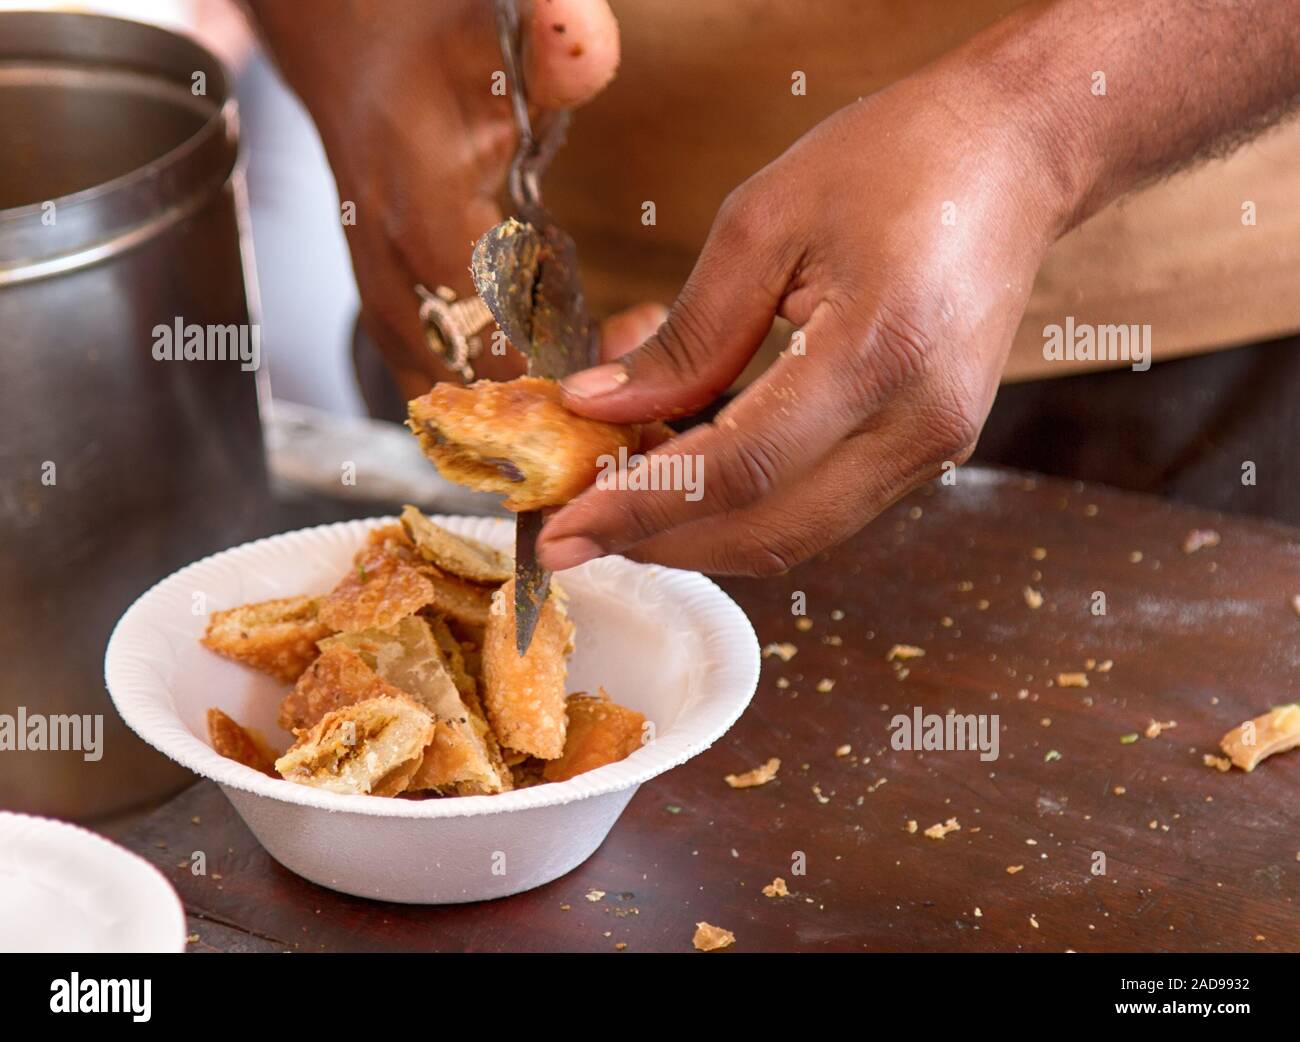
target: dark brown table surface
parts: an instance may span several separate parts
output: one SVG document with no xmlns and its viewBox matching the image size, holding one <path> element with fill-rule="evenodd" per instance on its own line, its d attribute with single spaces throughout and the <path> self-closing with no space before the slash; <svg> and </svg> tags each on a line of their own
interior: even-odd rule
<svg viewBox="0 0 1300 1042">
<path fill-rule="evenodd" d="M 198 783 L 136 826 L 125 839 L 173 880 L 192 919 L 192 950 L 459 950 L 690 951 L 695 922 L 705 920 L 736 932 L 735 950 L 1300 951 L 1300 751 L 1273 757 L 1252 773 L 1220 773 L 1201 762 L 1227 730 L 1277 704 L 1295 700 L 1300 668 L 1300 532 L 1101 488 L 968 468 L 953 486 L 929 485 L 895 506 L 851 542 L 775 580 L 722 583 L 748 614 L 762 642 L 792 642 L 799 651 L 789 662 L 767 656 L 752 707 L 707 753 L 643 786 L 602 847 L 580 868 L 542 888 L 494 903 L 441 907 L 391 905 L 338 895 L 295 877 L 265 854 L 213 784 Z M 894 751 L 886 725 L 913 709 L 1000 715 L 1000 759 L 983 764 L 974 751 Z M 722 779 L 776 756 L 783 761 L 777 781 L 734 791 Z M 1181 545 L 1191 529 L 1214 529 L 1222 543 L 1188 554 Z M 894 643 L 925 648 L 904 674 L 885 657 Z M 1084 671 L 1088 659 L 1114 666 L 1088 672 L 1088 688 L 1058 687 L 1058 673 Z M 799 630 L 790 608 L 794 591 L 805 592 L 811 629 Z M 1157 737 L 1121 743 L 1153 720 L 1178 724 Z M 197 848 L 208 852 L 207 877 L 178 866 Z M 953 817 L 962 827 L 940 841 L 922 830 Z M 780 875 L 791 896 L 766 898 L 761 889 Z M 1041 608 L 1026 605 L 1025 585 L 1043 592 Z M 1106 615 L 1091 611 L 1095 590 L 1106 595 Z M 801 851 L 807 873 L 792 870 Z"/>
</svg>

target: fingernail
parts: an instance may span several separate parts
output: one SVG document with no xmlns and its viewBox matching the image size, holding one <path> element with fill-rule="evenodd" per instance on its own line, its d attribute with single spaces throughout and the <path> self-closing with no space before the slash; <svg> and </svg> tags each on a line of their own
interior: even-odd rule
<svg viewBox="0 0 1300 1042">
<path fill-rule="evenodd" d="M 562 388 L 568 393 L 579 398 L 589 398 L 611 393 L 626 384 L 629 379 L 629 374 L 623 366 L 615 363 L 601 365 L 570 375 L 561 381 Z"/>
<path fill-rule="evenodd" d="M 600 546 L 590 539 L 580 536 L 561 538 L 555 542 L 547 543 L 538 548 L 539 556 L 544 567 L 551 571 L 560 571 L 580 565 L 601 556 L 604 551 Z"/>
</svg>

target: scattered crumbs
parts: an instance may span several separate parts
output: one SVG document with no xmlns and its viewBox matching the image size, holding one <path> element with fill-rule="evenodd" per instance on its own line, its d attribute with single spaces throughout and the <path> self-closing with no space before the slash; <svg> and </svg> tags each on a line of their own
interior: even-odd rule
<svg viewBox="0 0 1300 1042">
<path fill-rule="evenodd" d="M 199 942 L 200 938 L 199 934 L 195 933 L 187 935 L 186 940 L 186 944 L 194 944 Z"/>
<path fill-rule="evenodd" d="M 1025 865 L 1011 865 L 1006 867 L 1006 873 L 1012 875 L 1016 874 L 1022 871 Z"/>
<path fill-rule="evenodd" d="M 1113 660 L 1107 659 L 1099 663 L 1096 668 L 1096 671 L 1100 673 L 1108 673 L 1114 665 Z"/>
<path fill-rule="evenodd" d="M 1131 551 L 1128 558 L 1130 563 L 1139 563 L 1143 560 L 1143 555 L 1141 551 Z"/>
<path fill-rule="evenodd" d="M 605 897 L 605 891 L 594 889 L 588 892 L 585 897 L 589 902 L 596 903 Z"/>
<path fill-rule="evenodd" d="M 1232 765 L 1231 760 L 1226 757 L 1222 757 L 1207 753 L 1203 755 L 1202 761 L 1205 766 L 1213 767 L 1221 772 L 1228 772 Z"/>
<path fill-rule="evenodd" d="M 838 758 L 848 757 L 852 751 L 852 746 L 849 744 L 843 744 L 836 748 L 834 755 Z"/>
<path fill-rule="evenodd" d="M 840 609 L 835 609 L 831 611 L 830 616 L 833 621 L 842 621 L 845 617 L 845 612 Z"/>
<path fill-rule="evenodd" d="M 1035 839 L 1031 838 L 1027 838 L 1025 841 L 1026 845 L 1033 846 L 1037 846 L 1039 842 Z"/>
<path fill-rule="evenodd" d="M 1119 740 L 1121 744 L 1127 745 L 1136 743 L 1139 739 L 1139 735 L 1136 733 L 1132 733 L 1121 736 Z"/>
<path fill-rule="evenodd" d="M 819 803 L 824 805 L 830 802 L 830 798 L 823 794 L 818 784 L 814 784 L 811 790 Z"/>
<path fill-rule="evenodd" d="M 1120 785 L 1116 785 L 1113 789 L 1113 793 L 1117 796 L 1121 796 L 1125 794 L 1127 790 L 1124 786 Z"/>
<path fill-rule="evenodd" d="M 941 626 L 945 628 L 951 628 L 954 624 L 954 620 L 948 616 L 943 616 L 940 621 Z M 1300 600 L 1300 596 L 1296 599 Z M 1300 609 L 1298 609 L 1298 613 L 1300 613 Z"/>
<path fill-rule="evenodd" d="M 615 949 L 619 951 L 624 951 L 627 947 L 627 942 L 620 941 L 615 944 Z"/>
<path fill-rule="evenodd" d="M 731 788 L 744 788 L 760 786 L 774 779 L 780 767 L 781 762 L 779 758 L 773 757 L 760 766 L 738 775 L 734 774 L 727 774 L 724 779 Z"/>
<path fill-rule="evenodd" d="M 776 688 L 783 690 L 790 688 L 790 681 L 785 677 L 779 677 L 776 681 Z"/>
<path fill-rule="evenodd" d="M 835 682 L 833 679 L 827 678 L 823 678 L 816 684 L 816 689 L 818 693 L 828 693 L 834 688 Z"/>
<path fill-rule="evenodd" d="M 1039 924 L 1035 916 L 1031 914 L 1028 918 L 1031 925 L 1034 929 L 1039 929 Z"/>
<path fill-rule="evenodd" d="M 1151 830 L 1156 830 L 1159 826 L 1158 820 L 1154 819 L 1148 823 L 1148 828 Z"/>
<path fill-rule="evenodd" d="M 981 611 L 989 610 L 990 602 L 986 599 L 980 599 L 977 603 L 977 609 Z"/>
<path fill-rule="evenodd" d="M 879 788 L 887 783 L 887 778 L 882 777 L 876 780 L 874 784 L 868 786 L 867 791 L 869 793 L 873 793 L 879 789 Z"/>
<path fill-rule="evenodd" d="M 1259 934 L 1255 934 L 1254 940 L 1258 942 L 1267 940 L 1266 939 L 1265 935 Z"/>
<path fill-rule="evenodd" d="M 1061 758 L 1061 754 L 1056 750 L 1054 749 L 1047 752 L 1044 757 L 1044 762 L 1050 762 L 1059 761 Z"/>
<path fill-rule="evenodd" d="M 1176 721 L 1170 721 L 1160 722 L 1153 719 L 1149 723 L 1144 732 L 1146 738 L 1151 739 L 1158 737 L 1165 730 L 1172 729 L 1177 726 Z"/>
<path fill-rule="evenodd" d="M 942 840 L 951 832 L 960 830 L 960 826 L 956 818 L 950 818 L 945 822 L 940 824 L 936 824 L 924 830 L 924 835 L 928 838 L 938 840 Z"/>
<path fill-rule="evenodd" d="M 201 824 L 201 820 L 199 816 L 193 816 L 191 819 L 191 824 L 196 825 L 196 826 Z"/>
<path fill-rule="evenodd" d="M 775 877 L 772 882 L 762 888 L 763 895 L 770 898 L 783 897 L 790 896 L 786 883 L 782 877 Z"/>
<path fill-rule="evenodd" d="M 678 805 L 666 805 L 664 809 L 668 813 L 676 815 L 681 813 L 682 807 Z"/>
<path fill-rule="evenodd" d="M 801 632 L 806 632 L 812 629 L 813 623 L 811 619 L 805 616 L 801 616 L 795 620 L 795 629 Z"/>
<path fill-rule="evenodd" d="M 974 587 L 973 582 L 969 580 L 964 580 L 958 583 L 957 588 L 958 592 L 970 592 Z"/>
<path fill-rule="evenodd" d="M 1028 699 L 1029 695 L 1029 691 L 1026 689 L 1020 689 L 1017 693 L 1017 698 L 1020 700 L 1024 700 Z"/>
<path fill-rule="evenodd" d="M 1182 549 L 1185 554 L 1194 553 L 1203 548 L 1212 548 L 1220 544 L 1220 535 L 1213 529 L 1193 529 L 1187 533 L 1182 544 Z"/>
<path fill-rule="evenodd" d="M 908 512 L 908 517 L 912 520 L 917 520 L 921 518 L 923 514 L 923 509 L 919 506 L 912 506 Z"/>
<path fill-rule="evenodd" d="M 904 667 L 896 669 L 896 679 L 900 680 L 905 680 L 910 673 L 910 669 Z"/>
<path fill-rule="evenodd" d="M 1099 511 L 1097 504 L 1086 504 L 1084 511 L 1084 515 L 1088 517 L 1093 517 L 1097 515 Z"/>
<path fill-rule="evenodd" d="M 905 829 L 909 834 L 915 834 L 918 829 L 918 823 L 915 819 L 910 819 L 906 822 Z"/>
<path fill-rule="evenodd" d="M 1072 672 L 1070 673 L 1058 673 L 1056 680 L 1058 686 L 1064 688 L 1087 688 L 1089 685 L 1089 680 L 1085 672 Z"/>
<path fill-rule="evenodd" d="M 772 643 L 765 646 L 762 650 L 762 656 L 766 658 L 774 656 L 778 657 L 785 662 L 789 662 L 797 653 L 798 649 L 794 644 L 787 642 L 782 643 Z"/>
<path fill-rule="evenodd" d="M 841 636 L 837 635 L 827 635 L 822 638 L 823 645 L 824 644 L 837 647 L 843 645 L 843 640 Z"/>
<path fill-rule="evenodd" d="M 982 918 L 983 914 L 981 908 L 977 906 L 973 909 L 973 914 L 975 918 Z"/>
<path fill-rule="evenodd" d="M 1023 589 L 1023 597 L 1028 607 L 1035 610 L 1041 608 L 1043 601 L 1043 595 L 1038 591 L 1026 585 Z"/>
<path fill-rule="evenodd" d="M 1091 658 L 1085 659 L 1084 667 L 1085 671 L 1090 671 L 1094 670 L 1097 664 L 1095 659 Z"/>
<path fill-rule="evenodd" d="M 559 906 L 561 911 L 567 911 L 571 910 L 571 905 L 567 903 L 564 903 Z"/>
<path fill-rule="evenodd" d="M 1040 722 L 1041 726 L 1046 727 L 1051 727 L 1051 719 L 1048 717 L 1043 717 Z"/>
<path fill-rule="evenodd" d="M 702 921 L 696 924 L 696 929 L 693 939 L 693 944 L 696 949 L 702 951 L 712 951 L 726 948 L 735 943 L 735 935 L 730 931 Z"/>
<path fill-rule="evenodd" d="M 1034 547 L 1031 552 L 1031 558 L 1036 561 L 1041 561 L 1045 559 L 1047 555 L 1047 550 L 1042 547 Z"/>
<path fill-rule="evenodd" d="M 886 662 L 905 661 L 922 657 L 926 654 L 925 650 L 919 647 L 905 644 L 894 644 L 886 654 Z"/>
</svg>

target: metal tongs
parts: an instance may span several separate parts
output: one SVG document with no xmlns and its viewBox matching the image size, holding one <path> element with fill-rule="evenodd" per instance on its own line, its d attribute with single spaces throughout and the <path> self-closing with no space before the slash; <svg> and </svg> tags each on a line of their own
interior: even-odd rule
<svg viewBox="0 0 1300 1042">
<path fill-rule="evenodd" d="M 470 269 L 478 293 L 507 337 L 527 358 L 529 375 L 557 379 L 596 363 L 596 343 L 578 275 L 575 242 L 555 222 L 541 204 L 540 180 L 563 140 L 570 116 L 567 110 L 552 110 L 539 116 L 540 137 L 534 133 L 522 71 L 520 19 L 517 0 L 494 0 L 498 33 L 519 144 L 508 175 L 508 189 L 516 214 L 489 230 L 475 245 Z M 540 511 L 517 513 L 515 559 L 516 648 L 522 657 L 530 645 L 550 584 L 550 575 L 537 562 L 535 545 L 544 520 Z"/>
</svg>

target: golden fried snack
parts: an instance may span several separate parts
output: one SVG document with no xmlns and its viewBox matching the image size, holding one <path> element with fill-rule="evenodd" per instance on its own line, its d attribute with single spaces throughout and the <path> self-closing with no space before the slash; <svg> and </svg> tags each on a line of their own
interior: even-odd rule
<svg viewBox="0 0 1300 1042">
<path fill-rule="evenodd" d="M 1273 708 L 1267 713 L 1244 723 L 1226 734 L 1220 742 L 1220 747 L 1234 765 L 1249 773 L 1264 759 L 1275 754 L 1300 746 L 1300 704 L 1289 704 Z"/>
<path fill-rule="evenodd" d="M 435 600 L 433 584 L 418 566 L 383 545 L 372 543 L 357 555 L 354 568 L 324 600 L 319 611 L 320 620 L 337 631 L 346 632 L 389 627 Z"/>
<path fill-rule="evenodd" d="M 432 611 L 449 619 L 474 627 L 486 627 L 493 591 L 492 587 L 470 582 L 444 572 L 435 565 L 425 562 L 417 566 L 421 574 L 430 583 L 432 594 L 429 604 Z"/>
<path fill-rule="evenodd" d="M 643 745 L 645 717 L 640 713 L 610 701 L 604 689 L 600 688 L 595 697 L 582 693 L 570 695 L 566 702 L 567 728 L 563 753 L 559 758 L 546 762 L 542 772 L 542 779 L 547 782 L 563 781 L 601 766 L 622 760 Z"/>
<path fill-rule="evenodd" d="M 462 716 L 452 719 L 439 719 L 432 744 L 426 749 L 423 763 L 409 785 L 412 790 L 435 789 L 446 795 L 485 795 L 508 791 L 514 787 L 512 774 L 502 759 L 500 748 L 475 695 L 465 697 L 465 710 Z"/>
<path fill-rule="evenodd" d="M 426 620 L 456 687 L 463 697 L 471 695 L 478 696 L 478 681 L 468 667 L 465 648 L 452 632 L 444 619 L 438 616 L 425 616 Z"/>
<path fill-rule="evenodd" d="M 508 382 L 480 381 L 464 388 L 450 383 L 438 383 L 429 393 L 408 403 L 408 426 L 416 435 L 424 452 L 447 479 L 479 491 L 507 494 L 506 508 L 521 511 L 563 504 L 593 483 L 599 472 L 601 456 L 618 460 L 620 449 L 635 454 L 641 438 L 637 426 L 611 424 L 580 417 L 563 408 L 557 382 L 534 377 L 521 377 Z"/>
<path fill-rule="evenodd" d="M 499 749 L 474 692 L 462 693 L 429 620 L 422 616 L 408 617 L 389 630 L 373 630 L 336 636 L 322 643 L 323 656 L 343 648 L 355 654 L 387 684 L 399 689 L 433 715 L 438 726 L 419 770 L 410 780 L 409 789 L 446 789 L 452 786 L 474 786 L 479 793 L 503 792 L 511 787 L 511 778 L 501 758 Z"/>
<path fill-rule="evenodd" d="M 323 598 L 303 596 L 269 600 L 213 613 L 201 642 L 209 649 L 266 673 L 287 684 L 293 684 L 317 655 L 316 641 L 332 634 L 335 630 L 318 617 Z"/>
<path fill-rule="evenodd" d="M 501 746 L 547 759 L 558 758 L 564 751 L 566 722 L 565 703 L 566 656 L 572 651 L 573 626 L 562 605 L 563 595 L 555 583 L 539 614 L 536 630 L 526 655 L 521 658 L 516 650 L 514 598 L 513 578 L 499 590 L 488 621 L 483 648 L 484 706 Z"/>
<path fill-rule="evenodd" d="M 513 560 L 510 556 L 478 540 L 453 534 L 435 523 L 414 506 L 406 504 L 401 515 L 401 523 L 406 534 L 422 556 L 448 574 L 473 582 L 499 586 L 513 575 Z"/>
<path fill-rule="evenodd" d="M 392 796 L 404 791 L 421 764 L 425 749 L 435 737 L 435 719 L 423 708 L 407 698 L 383 696 L 347 706 L 326 714 L 316 725 L 299 737 L 298 742 L 275 763 L 275 767 L 286 780 L 339 793 Z"/>
<path fill-rule="evenodd" d="M 316 661 L 304 672 L 291 692 L 282 700 L 277 721 L 283 729 L 294 732 L 312 727 L 326 714 L 351 704 L 382 696 L 401 697 L 405 692 L 381 678 L 357 651 L 345 644 L 334 644 L 324 649 Z"/>
<path fill-rule="evenodd" d="M 212 746 L 219 754 L 272 777 L 278 777 L 274 769 L 275 753 L 261 736 L 243 727 L 221 710 L 214 707 L 207 711 L 207 725 Z"/>
</svg>

